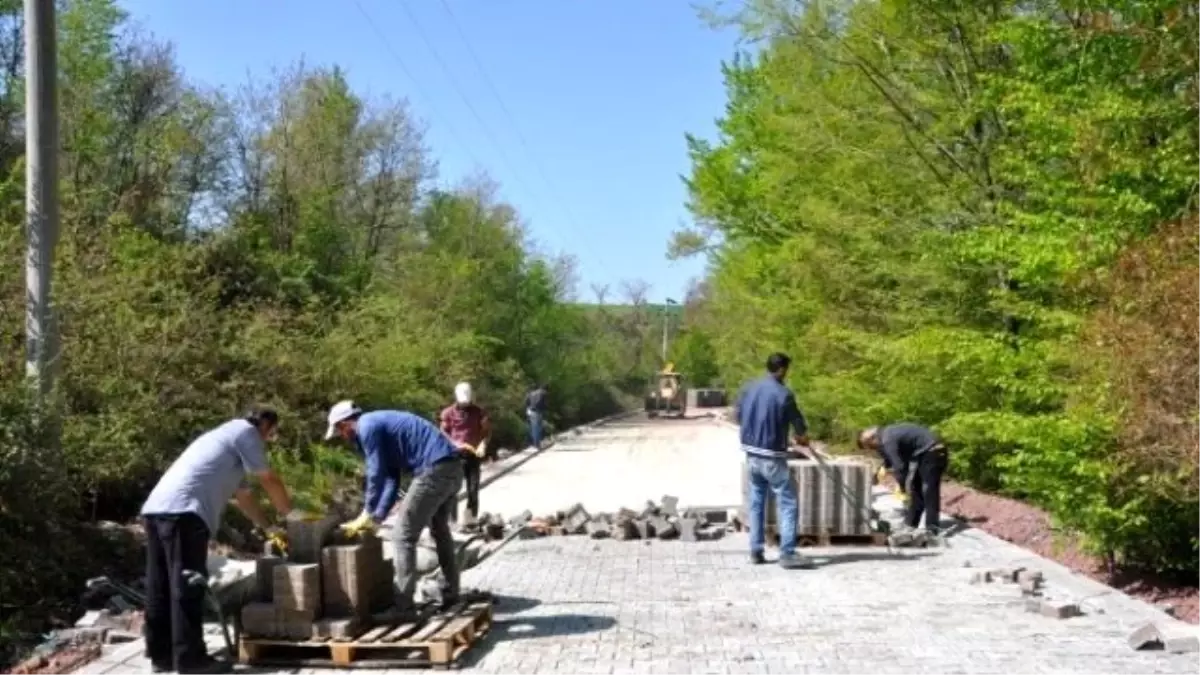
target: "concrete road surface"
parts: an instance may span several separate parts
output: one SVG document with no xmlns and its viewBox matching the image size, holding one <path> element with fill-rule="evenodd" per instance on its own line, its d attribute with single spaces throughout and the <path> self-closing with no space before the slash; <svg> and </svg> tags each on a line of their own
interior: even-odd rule
<svg viewBox="0 0 1200 675">
<path fill-rule="evenodd" d="M 538 516 L 581 503 L 591 512 L 614 511 L 622 507 L 639 508 L 648 500 L 659 501 L 666 493 L 680 498 L 680 506 L 735 506 L 741 501 L 740 476 L 741 456 L 729 429 L 709 419 L 650 419 L 639 416 L 607 424 L 589 433 L 568 439 L 523 465 L 481 492 L 481 510 L 512 516 L 527 509 Z"/>
<path fill-rule="evenodd" d="M 492 589 L 499 597 L 496 623 L 490 634 L 466 658 L 465 671 L 496 673 L 1197 673 L 1197 655 L 1131 651 L 1126 634 L 1145 621 L 1168 622 L 1168 616 L 1151 607 L 979 531 L 969 530 L 952 537 L 952 548 L 890 556 L 881 549 L 807 549 L 818 561 L 817 569 L 787 572 L 774 565 L 748 566 L 746 536 L 734 534 L 716 542 L 598 541 L 572 536 L 519 541 L 464 576 L 464 585 Z M 551 511 L 578 501 L 593 511 L 612 510 L 674 493 L 684 505 L 733 505 L 740 499 L 738 450 L 734 430 L 713 420 L 657 421 L 635 418 L 598 427 L 541 454 L 483 490 L 482 509 L 506 513 Z M 1025 612 L 1019 590 L 1013 585 L 968 583 L 974 570 L 1018 564 L 1045 572 L 1048 595 L 1082 602 L 1087 615 L 1060 621 Z M 114 649 L 82 672 L 145 672 L 148 668 L 138 643 Z M 221 639 L 213 635 L 209 643 L 217 650 Z M 338 672 L 305 669 L 279 672 Z"/>
</svg>

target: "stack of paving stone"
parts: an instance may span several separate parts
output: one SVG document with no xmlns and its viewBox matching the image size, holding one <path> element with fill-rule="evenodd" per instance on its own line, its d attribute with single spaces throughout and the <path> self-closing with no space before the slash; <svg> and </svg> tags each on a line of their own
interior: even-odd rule
<svg viewBox="0 0 1200 675">
<path fill-rule="evenodd" d="M 858 458 L 831 458 L 825 462 L 828 473 L 815 460 L 797 459 L 787 461 L 791 479 L 796 488 L 799 507 L 796 533 L 801 536 L 823 536 L 846 537 L 871 535 L 874 530 L 865 512 L 872 504 L 873 464 Z M 743 501 L 738 513 L 741 522 L 748 522 L 750 495 L 750 484 L 747 466 L 742 464 L 742 489 Z M 775 531 L 777 527 L 777 511 L 773 492 L 768 491 L 765 511 L 767 531 Z"/>
<path fill-rule="evenodd" d="M 382 556 L 382 542 L 373 534 L 362 535 L 353 542 L 332 542 L 336 519 L 314 523 L 294 523 L 289 525 L 289 555 L 286 560 L 275 556 L 265 556 L 257 561 L 256 578 L 258 598 L 242 608 L 242 631 L 250 637 L 302 640 L 317 638 L 350 639 L 369 626 L 371 613 L 385 608 L 391 601 L 391 575 Z"/>
<path fill-rule="evenodd" d="M 475 525 L 490 539 L 498 539 L 518 528 L 523 528 L 524 537 L 585 535 L 595 539 L 610 538 L 620 540 L 647 539 L 678 539 L 684 541 L 705 541 L 719 539 L 732 527 L 730 510 L 720 508 L 691 508 L 680 513 L 677 497 L 664 496 L 658 504 L 650 500 L 638 510 L 623 508 L 614 513 L 589 513 L 582 504 L 575 504 L 553 514 L 535 517 L 528 511 L 508 520 L 497 514 L 483 514 Z"/>
</svg>

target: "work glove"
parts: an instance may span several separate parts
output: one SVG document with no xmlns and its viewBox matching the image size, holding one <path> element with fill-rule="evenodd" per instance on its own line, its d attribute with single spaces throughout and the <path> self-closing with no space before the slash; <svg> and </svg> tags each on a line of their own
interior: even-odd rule
<svg viewBox="0 0 1200 675">
<path fill-rule="evenodd" d="M 276 549 L 282 555 L 286 555 L 288 550 L 288 543 L 286 531 L 282 527 L 276 526 L 269 526 L 259 529 L 263 539 Z"/>
<path fill-rule="evenodd" d="M 911 500 L 909 494 L 898 489 L 893 492 L 894 496 L 901 501 L 904 506 L 908 506 Z"/>
<path fill-rule="evenodd" d="M 876 483 L 883 483 L 887 477 L 888 474 L 886 468 L 881 466 L 876 472 L 875 477 Z"/>
<path fill-rule="evenodd" d="M 369 513 L 365 511 L 355 519 L 342 524 L 340 528 L 343 534 L 350 537 L 357 536 L 363 533 L 375 530 L 375 524 Z"/>
</svg>

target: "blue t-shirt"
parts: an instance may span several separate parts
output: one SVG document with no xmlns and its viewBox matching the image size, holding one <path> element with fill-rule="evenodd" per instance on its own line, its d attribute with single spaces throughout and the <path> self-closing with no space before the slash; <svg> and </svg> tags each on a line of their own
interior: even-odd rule
<svg viewBox="0 0 1200 675">
<path fill-rule="evenodd" d="M 766 375 L 748 385 L 740 395 L 735 407 L 736 418 L 740 427 L 740 440 L 743 451 L 751 455 L 770 458 L 787 458 L 789 426 L 799 435 L 807 435 L 807 423 L 796 402 L 794 394 L 782 383 L 771 375 Z"/>
<path fill-rule="evenodd" d="M 378 522 L 384 520 L 398 498 L 399 480 L 402 474 L 409 473 L 418 476 L 424 473 L 434 464 L 447 458 L 456 456 L 457 449 L 448 437 L 433 423 L 412 413 L 390 410 L 381 410 L 363 414 L 357 419 L 356 442 L 365 459 L 366 469 L 364 508 Z"/>
<path fill-rule="evenodd" d="M 258 430 L 244 418 L 227 422 L 202 435 L 190 444 L 162 476 L 141 509 L 141 515 L 166 515 L 194 513 L 206 523 L 211 537 L 217 533 L 225 507 L 239 486 L 243 486 L 246 474 L 265 471 L 268 467 L 264 443 Z"/>
</svg>

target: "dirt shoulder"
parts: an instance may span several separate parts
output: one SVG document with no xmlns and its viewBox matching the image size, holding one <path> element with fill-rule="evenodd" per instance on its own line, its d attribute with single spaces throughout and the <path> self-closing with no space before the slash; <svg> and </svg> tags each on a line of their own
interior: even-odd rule
<svg viewBox="0 0 1200 675">
<path fill-rule="evenodd" d="M 1057 562 L 1073 570 L 1151 604 L 1172 605 L 1178 618 L 1193 623 L 1200 621 L 1200 590 L 1195 585 L 1187 586 L 1157 578 L 1152 575 L 1118 572 L 1115 577 L 1110 577 L 1102 560 L 1083 551 L 1077 536 L 1056 536 L 1049 516 L 1039 509 L 1011 499 L 988 494 L 947 481 L 942 488 L 942 507 L 944 512 L 966 520 L 971 526 Z"/>
</svg>

